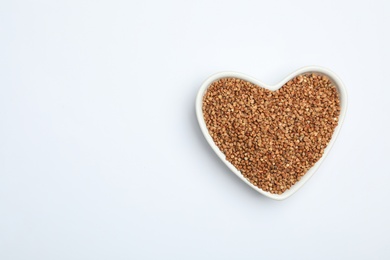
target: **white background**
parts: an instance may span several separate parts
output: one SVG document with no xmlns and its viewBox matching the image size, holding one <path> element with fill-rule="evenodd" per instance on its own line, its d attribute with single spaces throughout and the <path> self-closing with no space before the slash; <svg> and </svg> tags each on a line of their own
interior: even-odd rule
<svg viewBox="0 0 390 260">
<path fill-rule="evenodd" d="M 0 1 L 0 260 L 27 259 L 266 259 L 390 259 L 390 224 L 389 115 L 390 1 L 153 1 Z M 331 69 L 343 79 L 349 93 L 349 107 L 344 125 L 331 153 L 310 181 L 292 197 L 282 202 L 270 200 L 252 190 L 231 172 L 217 157 L 202 136 L 195 117 L 194 103 L 198 88 L 209 75 L 226 69 L 242 72 L 273 85 L 296 69 L 308 65 L 320 65 Z"/>
</svg>

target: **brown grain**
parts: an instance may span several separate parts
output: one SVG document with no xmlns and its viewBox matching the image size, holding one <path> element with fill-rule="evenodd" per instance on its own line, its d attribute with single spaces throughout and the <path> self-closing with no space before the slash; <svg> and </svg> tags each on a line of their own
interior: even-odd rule
<svg viewBox="0 0 390 260">
<path fill-rule="evenodd" d="M 340 104 L 337 89 L 327 76 L 316 74 L 304 74 L 298 76 L 286 83 L 283 87 L 276 91 L 271 91 L 238 78 L 224 78 L 212 83 L 206 92 L 203 99 L 203 113 L 207 128 L 215 143 L 225 155 L 227 160 L 235 166 L 251 183 L 265 191 L 277 194 L 281 194 L 301 179 L 304 174 L 320 159 L 337 125 L 340 112 Z"/>
</svg>

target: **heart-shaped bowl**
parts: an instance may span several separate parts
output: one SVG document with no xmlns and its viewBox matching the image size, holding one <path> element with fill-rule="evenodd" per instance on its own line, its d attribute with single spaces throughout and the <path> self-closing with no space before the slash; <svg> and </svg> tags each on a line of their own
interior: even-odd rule
<svg viewBox="0 0 390 260">
<path fill-rule="evenodd" d="M 344 85 L 338 76 L 334 73 L 326 68 L 315 66 L 308 66 L 297 70 L 286 77 L 282 81 L 275 85 L 268 85 L 254 78 L 244 74 L 235 72 L 223 72 L 217 73 L 209 77 L 201 86 L 196 99 L 196 114 L 202 132 L 207 141 L 218 156 L 227 166 L 235 174 L 245 183 L 258 192 L 272 199 L 279 200 L 284 200 L 292 195 L 306 183 L 319 167 L 322 162 L 326 157 L 333 145 L 337 137 L 343 123 L 347 108 L 347 93 Z M 308 73 L 313 73 L 325 75 L 330 79 L 338 91 L 340 102 L 340 112 L 338 124 L 334 131 L 331 139 L 324 151 L 322 157 L 308 170 L 304 176 L 289 189 L 281 194 L 275 194 L 265 191 L 254 185 L 243 176 L 240 171 L 227 160 L 226 157 L 214 142 L 209 132 L 205 122 L 202 109 L 203 103 L 203 97 L 209 86 L 214 82 L 222 78 L 238 78 L 252 83 L 260 87 L 273 91 L 277 90 L 290 80 L 299 75 Z"/>
</svg>

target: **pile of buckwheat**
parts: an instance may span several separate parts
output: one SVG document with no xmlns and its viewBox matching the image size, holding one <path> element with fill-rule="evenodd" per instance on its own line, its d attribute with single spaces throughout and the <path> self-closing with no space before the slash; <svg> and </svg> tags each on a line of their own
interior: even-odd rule
<svg viewBox="0 0 390 260">
<path fill-rule="evenodd" d="M 271 91 L 257 86 L 241 79 L 233 78 L 224 78 L 211 83 L 203 98 L 203 113 L 207 128 L 216 145 L 226 155 L 226 159 L 236 167 L 251 183 L 265 191 L 277 194 L 283 193 L 299 180 L 321 157 L 337 125 L 340 112 L 340 104 L 337 89 L 327 76 L 316 74 L 304 74 L 298 76 L 286 83 L 283 87 L 276 91 Z"/>
</svg>

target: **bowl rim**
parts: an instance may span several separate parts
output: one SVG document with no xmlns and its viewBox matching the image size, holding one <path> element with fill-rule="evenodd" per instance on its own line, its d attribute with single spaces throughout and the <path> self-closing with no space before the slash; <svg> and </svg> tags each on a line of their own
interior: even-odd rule
<svg viewBox="0 0 390 260">
<path fill-rule="evenodd" d="M 261 194 L 269 198 L 276 200 L 283 200 L 289 197 L 299 190 L 313 175 L 327 156 L 331 149 L 339 133 L 345 118 L 347 107 L 347 91 L 341 79 L 332 71 L 326 68 L 318 66 L 306 66 L 292 72 L 277 84 L 273 85 L 266 84 L 255 78 L 242 73 L 231 71 L 224 71 L 216 73 L 208 77 L 202 84 L 196 97 L 196 102 L 195 106 L 197 119 L 202 132 L 205 138 L 211 147 L 218 156 L 232 172 L 239 177 L 242 181 Z M 281 194 L 273 194 L 262 189 L 254 185 L 242 175 L 240 171 L 233 166 L 229 161 L 225 159 L 226 157 L 214 142 L 206 126 L 203 116 L 202 105 L 203 107 L 203 97 L 209 86 L 215 81 L 222 78 L 228 78 L 230 77 L 242 79 L 250 82 L 260 87 L 275 91 L 282 87 L 287 82 L 291 79 L 301 74 L 305 74 L 306 73 L 311 73 L 322 74 L 328 76 L 335 86 L 339 94 L 340 104 L 340 113 L 338 125 L 335 129 L 333 135 L 324 152 L 321 158 L 307 171 L 305 175 L 288 190 Z"/>
</svg>

